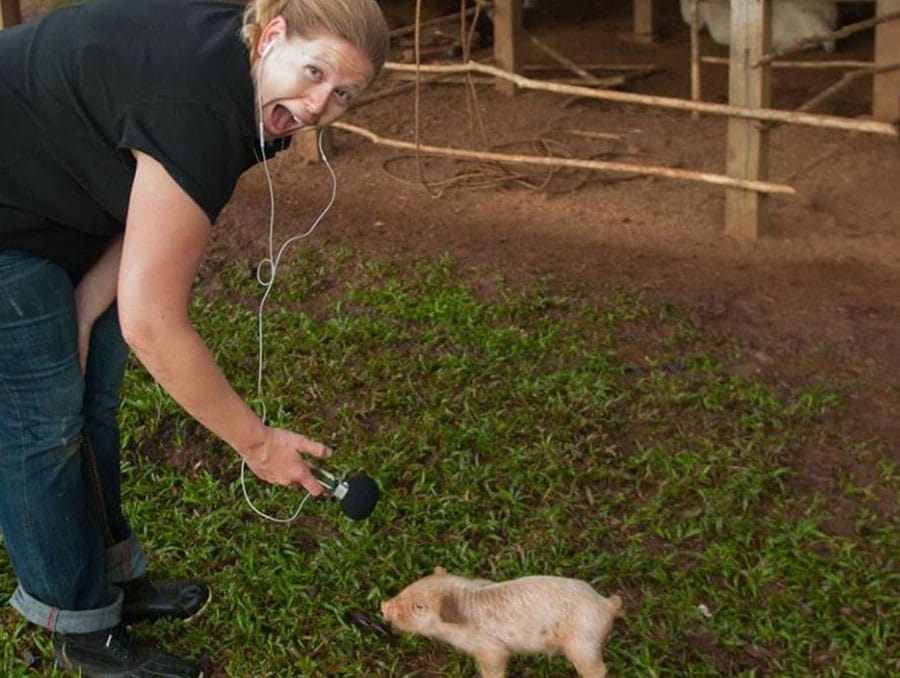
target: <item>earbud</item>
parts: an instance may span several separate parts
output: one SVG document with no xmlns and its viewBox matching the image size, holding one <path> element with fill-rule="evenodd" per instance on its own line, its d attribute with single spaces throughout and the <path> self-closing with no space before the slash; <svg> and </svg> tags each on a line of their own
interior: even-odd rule
<svg viewBox="0 0 900 678">
<path fill-rule="evenodd" d="M 270 52 L 274 46 L 275 42 L 274 40 L 271 40 L 265 47 L 261 55 L 261 59 L 264 59 Z"/>
</svg>

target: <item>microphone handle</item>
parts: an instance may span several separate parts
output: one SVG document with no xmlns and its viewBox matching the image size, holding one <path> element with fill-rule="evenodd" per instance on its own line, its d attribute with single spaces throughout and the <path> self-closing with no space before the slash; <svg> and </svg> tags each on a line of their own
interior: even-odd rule
<svg viewBox="0 0 900 678">
<path fill-rule="evenodd" d="M 343 499 L 347 494 L 349 490 L 349 485 L 324 469 L 316 467 L 311 467 L 311 471 L 319 484 L 333 495 L 337 499 Z"/>
</svg>

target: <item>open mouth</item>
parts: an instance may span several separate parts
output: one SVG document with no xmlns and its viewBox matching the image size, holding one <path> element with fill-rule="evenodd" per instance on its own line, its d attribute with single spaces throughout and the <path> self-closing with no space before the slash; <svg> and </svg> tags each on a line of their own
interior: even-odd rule
<svg viewBox="0 0 900 678">
<path fill-rule="evenodd" d="M 275 104 L 271 112 L 269 121 L 270 132 L 275 136 L 282 136 L 298 130 L 305 124 L 298 118 L 286 107 L 280 104 Z"/>
</svg>

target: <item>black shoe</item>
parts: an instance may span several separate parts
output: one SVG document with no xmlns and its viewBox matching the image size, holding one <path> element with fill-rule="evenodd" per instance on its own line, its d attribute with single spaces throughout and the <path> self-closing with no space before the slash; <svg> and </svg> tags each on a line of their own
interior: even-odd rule
<svg viewBox="0 0 900 678">
<path fill-rule="evenodd" d="M 191 663 L 134 641 L 124 626 L 119 625 L 113 628 L 85 634 L 70 634 L 54 633 L 52 642 L 54 658 L 61 668 L 80 671 L 82 676 L 93 678 L 202 678 L 203 672 Z"/>
<path fill-rule="evenodd" d="M 208 586 L 200 582 L 190 581 L 168 581 L 153 583 L 143 578 L 120 585 L 124 592 L 122 612 L 122 622 L 128 624 L 165 618 L 181 619 L 187 621 L 193 618 L 203 611 L 211 598 L 211 592 Z"/>
</svg>

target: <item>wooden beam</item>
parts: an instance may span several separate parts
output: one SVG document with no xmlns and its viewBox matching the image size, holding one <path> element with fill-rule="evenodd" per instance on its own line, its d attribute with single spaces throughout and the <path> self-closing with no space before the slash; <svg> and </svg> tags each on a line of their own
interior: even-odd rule
<svg viewBox="0 0 900 678">
<path fill-rule="evenodd" d="M 868 68 L 874 65 L 872 61 L 850 60 L 801 61 L 778 60 L 771 63 L 772 67 L 783 69 L 787 68 L 812 70 L 833 69 L 851 69 Z M 703 56 L 700 60 L 702 63 L 718 65 L 728 65 L 728 57 Z"/>
<path fill-rule="evenodd" d="M 848 86 L 857 79 L 868 76 L 877 75 L 890 72 L 900 72 L 900 61 L 894 63 L 857 69 L 844 73 L 838 81 L 829 86 L 796 109 L 799 111 L 812 111 L 823 102 Z"/>
<path fill-rule="evenodd" d="M 522 10 L 522 0 L 495 0 L 493 17 L 494 29 L 494 44 L 493 49 L 496 63 L 502 70 L 516 74 L 521 74 L 521 56 Z M 496 83 L 497 90 L 509 96 L 515 95 L 516 90 L 515 84 L 505 79 L 498 79 Z"/>
<path fill-rule="evenodd" d="M 769 108 L 771 99 L 770 66 L 752 67 L 771 47 L 771 0 L 746 0 L 731 4 L 731 27 L 729 83 L 729 105 L 750 108 Z M 727 176 L 747 180 L 765 180 L 768 176 L 769 148 L 768 130 L 766 126 L 750 120 L 731 118 L 728 123 L 726 168 Z M 726 190 L 725 227 L 726 233 L 739 239 L 756 239 L 767 230 L 769 223 L 767 194 L 750 190 L 730 188 Z"/>
<path fill-rule="evenodd" d="M 0 29 L 7 28 L 21 23 L 22 19 L 19 0 L 0 0 Z"/>
<path fill-rule="evenodd" d="M 597 99 L 686 111 L 738 117 L 742 119 L 795 124 L 823 128 L 878 134 L 897 139 L 900 135 L 897 124 L 831 115 L 814 114 L 765 108 L 740 107 L 710 102 L 694 102 L 683 98 L 656 96 L 536 80 L 513 74 L 484 63 L 471 61 L 461 64 L 424 64 L 420 65 L 386 62 L 383 69 L 387 71 L 437 73 L 483 73 L 510 80 L 518 87 L 592 99 Z"/>
<path fill-rule="evenodd" d="M 598 170 L 650 176 L 655 176 L 714 184 L 720 186 L 737 186 L 756 191 L 793 195 L 797 192 L 790 186 L 768 182 L 742 180 L 718 174 L 632 163 L 547 156 L 535 156 L 478 151 L 446 147 L 441 147 L 382 137 L 367 129 L 342 122 L 333 122 L 332 128 L 362 135 L 376 144 L 413 151 L 424 154 L 455 158 L 477 160 L 494 163 L 505 163 L 526 164 L 550 167 L 566 167 Z"/>
<path fill-rule="evenodd" d="M 654 0 L 633 0 L 633 29 L 636 42 L 649 44 L 655 42 L 657 37 L 657 26 L 656 15 L 654 11 Z"/>
<path fill-rule="evenodd" d="M 576 75 L 580 77 L 581 81 L 588 84 L 598 85 L 601 81 L 591 73 L 555 50 L 545 43 L 532 35 L 529 42 L 556 61 L 558 63 Z"/>
<path fill-rule="evenodd" d="M 891 72 L 876 73 L 873 78 L 873 108 L 872 115 L 875 120 L 890 122 L 900 121 L 900 70 Z M 900 19 L 885 23 L 878 24 L 875 28 L 874 59 L 876 68 L 894 62 L 900 61 Z M 876 17 L 900 11 L 900 0 L 878 0 L 876 8 Z"/>
</svg>

